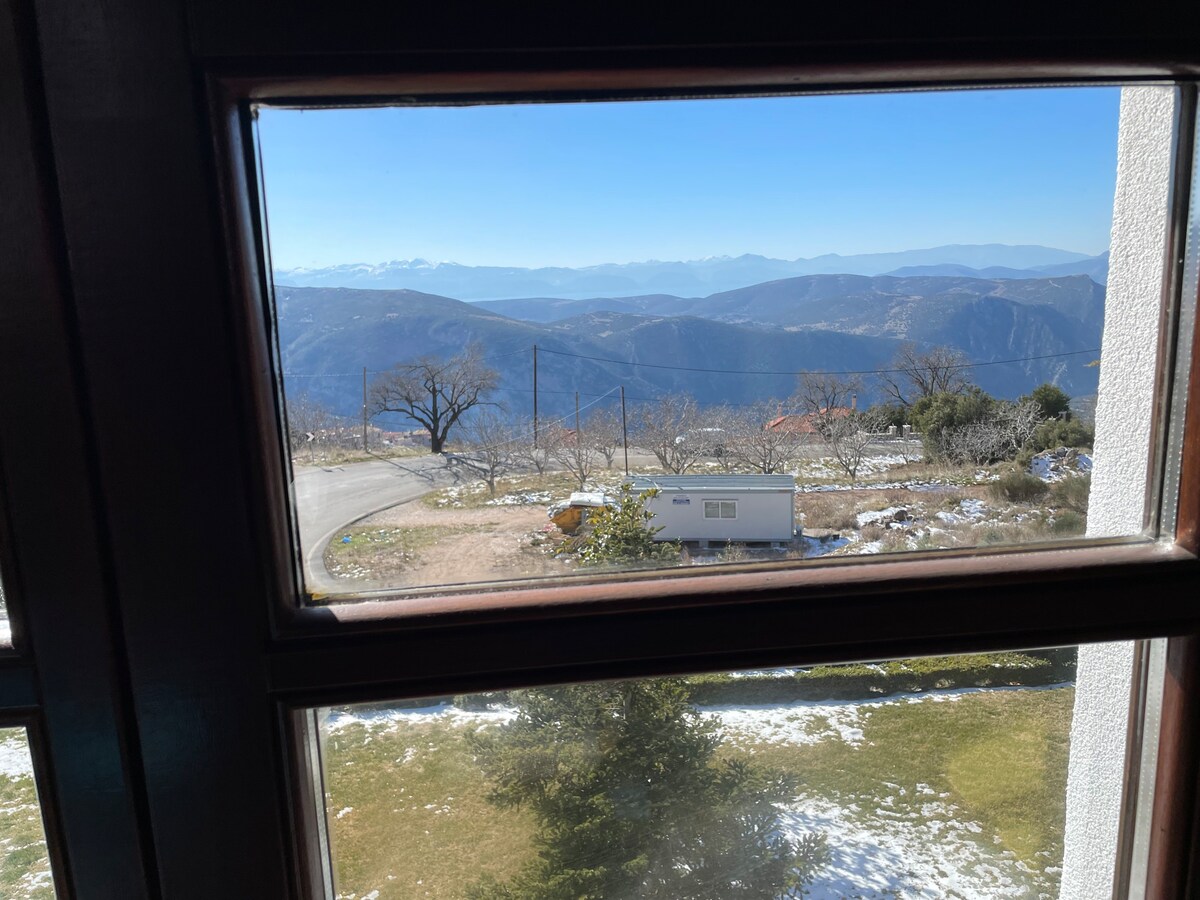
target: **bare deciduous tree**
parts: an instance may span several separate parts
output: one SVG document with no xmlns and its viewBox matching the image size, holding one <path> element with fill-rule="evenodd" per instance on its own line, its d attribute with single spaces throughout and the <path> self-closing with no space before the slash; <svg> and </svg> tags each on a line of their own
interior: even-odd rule
<svg viewBox="0 0 1200 900">
<path fill-rule="evenodd" d="M 828 422 L 825 436 L 830 453 L 851 480 L 852 484 L 856 482 L 858 473 L 865 459 L 869 457 L 881 431 L 886 426 L 882 417 L 870 411 L 864 412 L 853 412 L 848 415 L 832 418 Z"/>
<path fill-rule="evenodd" d="M 905 407 L 910 406 L 921 398 L 943 393 L 960 394 L 971 384 L 964 368 L 968 361 L 963 353 L 950 347 L 940 346 L 921 352 L 914 343 L 909 342 L 902 345 L 889 367 L 893 371 L 880 373 L 878 377 L 880 388 L 884 395 L 895 400 Z"/>
<path fill-rule="evenodd" d="M 799 376 L 793 403 L 809 420 L 818 431 L 824 432 L 832 419 L 843 417 L 857 405 L 857 395 L 862 389 L 862 381 L 856 376 L 839 375 L 834 373 L 804 372 Z"/>
<path fill-rule="evenodd" d="M 516 450 L 518 442 L 516 427 L 504 421 L 493 408 L 480 408 L 476 413 L 465 420 L 461 428 L 465 438 L 465 448 L 462 454 L 447 454 L 449 461 L 467 469 L 487 485 L 490 496 L 494 497 L 497 480 L 512 471 L 516 463 Z"/>
<path fill-rule="evenodd" d="M 398 364 L 394 369 L 377 379 L 370 391 L 369 408 L 375 413 L 386 411 L 402 414 L 421 424 L 429 431 L 431 452 L 442 453 L 449 431 L 467 411 L 481 404 L 488 404 L 487 396 L 497 385 L 498 374 L 483 364 L 481 349 L 473 343 L 460 354 L 448 359 L 424 357 L 414 362 Z"/>
<path fill-rule="evenodd" d="M 536 430 L 537 438 L 534 439 L 535 431 L 532 418 L 526 418 L 521 423 L 516 435 L 515 452 L 517 462 L 526 469 L 531 469 L 541 476 L 549 470 L 554 460 L 554 452 L 562 438 L 561 428 L 556 425 L 548 428 L 544 424 Z"/>
<path fill-rule="evenodd" d="M 830 454 L 853 482 L 857 481 L 858 472 L 881 431 L 886 427 L 883 417 L 874 412 L 861 412 L 857 410 L 857 394 L 862 388 L 861 381 L 855 377 L 824 373 L 805 373 L 800 376 L 795 402 L 808 418 L 820 439 L 824 441 Z"/>
<path fill-rule="evenodd" d="M 797 458 L 809 437 L 795 429 L 787 427 L 770 428 L 769 424 L 778 417 L 779 405 L 778 401 L 761 401 L 750 406 L 728 411 L 725 428 L 729 436 L 725 445 L 726 457 L 756 472 L 771 474 L 783 471 Z"/>
<path fill-rule="evenodd" d="M 701 414 L 701 423 L 694 437 L 701 441 L 703 452 L 713 458 L 724 473 L 733 473 L 742 462 L 738 450 L 738 444 L 741 439 L 742 429 L 749 426 L 745 409 L 726 405 L 707 407 Z"/>
<path fill-rule="evenodd" d="M 1025 399 L 1016 402 L 996 401 L 980 421 L 944 430 L 942 436 L 943 452 L 948 459 L 982 465 L 1014 457 L 1030 439 L 1042 420 L 1042 409 L 1036 401 Z"/>
<path fill-rule="evenodd" d="M 695 401 L 688 395 L 674 394 L 642 405 L 636 417 L 635 424 L 636 443 L 653 453 L 666 471 L 676 474 L 683 474 L 693 467 L 703 450 L 702 442 L 694 439 L 692 434 L 701 422 Z"/>
<path fill-rule="evenodd" d="M 570 473 L 579 484 L 581 490 L 585 489 L 588 480 L 598 467 L 601 454 L 596 448 L 585 428 L 565 436 L 557 445 L 552 453 L 554 460 Z"/>
<path fill-rule="evenodd" d="M 623 438 L 622 425 L 619 413 L 611 408 L 602 408 L 594 411 L 585 421 L 584 428 L 589 443 L 604 459 L 606 469 L 611 469 L 617 452 L 622 446 Z"/>
<path fill-rule="evenodd" d="M 311 458 L 316 446 L 325 442 L 337 425 L 337 418 L 327 407 L 312 399 L 306 392 L 298 395 L 287 395 L 286 400 L 286 416 L 289 447 L 294 454 L 307 447 Z"/>
</svg>

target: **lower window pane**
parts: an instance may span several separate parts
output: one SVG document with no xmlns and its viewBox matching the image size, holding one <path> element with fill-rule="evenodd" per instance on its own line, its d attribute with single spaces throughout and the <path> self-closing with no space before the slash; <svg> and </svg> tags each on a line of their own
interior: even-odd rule
<svg viewBox="0 0 1200 900">
<path fill-rule="evenodd" d="M 34 779 L 32 761 L 26 731 L 22 728 L 0 728 L 0 896 L 14 900 L 41 900 L 55 897 L 40 804 Z"/>
<path fill-rule="evenodd" d="M 337 897 L 352 900 L 418 897 L 516 898 L 935 897 L 1057 897 L 1062 862 L 1068 749 L 1074 692 L 1074 648 L 589 684 L 321 710 L 326 809 Z"/>
<path fill-rule="evenodd" d="M 9 621 L 4 588 L 2 583 L 0 583 L 0 646 L 6 646 L 11 644 L 11 627 Z"/>
</svg>

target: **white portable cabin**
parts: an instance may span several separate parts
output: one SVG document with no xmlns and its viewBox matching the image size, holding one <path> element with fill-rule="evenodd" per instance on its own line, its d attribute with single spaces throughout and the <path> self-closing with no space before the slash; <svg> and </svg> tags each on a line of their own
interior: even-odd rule
<svg viewBox="0 0 1200 900">
<path fill-rule="evenodd" d="M 657 487 L 659 494 L 647 502 L 646 508 L 655 515 L 649 525 L 663 528 L 655 536 L 657 540 L 697 541 L 705 545 L 710 542 L 784 542 L 792 540 L 795 534 L 794 476 L 774 475 L 696 475 L 634 476 L 628 479 L 635 494 Z"/>
</svg>

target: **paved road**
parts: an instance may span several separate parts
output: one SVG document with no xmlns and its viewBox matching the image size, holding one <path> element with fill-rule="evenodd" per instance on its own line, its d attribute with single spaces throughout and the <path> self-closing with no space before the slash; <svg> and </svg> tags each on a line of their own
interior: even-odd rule
<svg viewBox="0 0 1200 900">
<path fill-rule="evenodd" d="M 334 579 L 324 567 L 323 555 L 326 545 L 338 530 L 357 520 L 400 503 L 418 498 L 429 491 L 454 483 L 455 478 L 442 456 L 429 455 L 395 460 L 380 460 L 329 467 L 299 467 L 295 468 L 294 489 L 305 566 L 306 586 L 312 594 L 345 591 L 347 585 Z"/>
</svg>

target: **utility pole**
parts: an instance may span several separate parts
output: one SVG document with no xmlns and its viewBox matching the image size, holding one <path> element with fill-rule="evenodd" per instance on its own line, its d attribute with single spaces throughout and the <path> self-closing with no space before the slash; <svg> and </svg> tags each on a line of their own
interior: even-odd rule
<svg viewBox="0 0 1200 900">
<path fill-rule="evenodd" d="M 580 416 L 579 391 L 575 391 L 575 443 L 577 449 L 581 447 Z"/>
<path fill-rule="evenodd" d="M 625 394 L 624 385 L 620 386 L 621 409 L 624 453 L 625 475 L 629 477 L 628 443 Z"/>
<path fill-rule="evenodd" d="M 533 344 L 533 441 L 534 449 L 538 448 L 538 374 L 537 351 L 537 345 Z"/>
<path fill-rule="evenodd" d="M 367 369 L 364 365 L 363 369 L 362 384 L 362 434 L 364 454 L 369 447 L 367 443 L 368 439 L 367 388 Z"/>
</svg>

